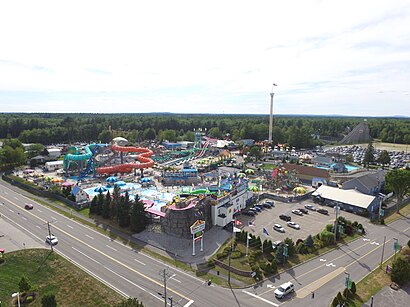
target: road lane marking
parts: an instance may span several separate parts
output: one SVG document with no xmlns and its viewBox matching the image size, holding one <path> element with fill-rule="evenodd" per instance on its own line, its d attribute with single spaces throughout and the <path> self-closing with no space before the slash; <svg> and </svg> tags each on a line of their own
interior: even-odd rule
<svg viewBox="0 0 410 307">
<path fill-rule="evenodd" d="M 52 219 L 56 221 L 58 220 L 54 217 L 52 215 L 51 217 L 50 215 L 51 219 Z"/>
<path fill-rule="evenodd" d="M 86 234 L 84 235 L 87 236 L 89 238 L 94 240 L 94 238 Z"/>
<path fill-rule="evenodd" d="M 326 259 L 324 259 L 320 258 L 319 261 L 322 262 L 326 262 Z"/>
<path fill-rule="evenodd" d="M 325 265 L 328 267 L 331 266 L 333 267 L 336 267 L 336 265 L 335 265 L 331 262 Z"/>
<path fill-rule="evenodd" d="M 114 248 L 108 245 L 106 245 L 107 247 L 115 251 L 119 251 Z"/>
<path fill-rule="evenodd" d="M 21 215 L 22 219 L 26 220 L 28 219 L 23 216 L 22 217 Z"/>
<path fill-rule="evenodd" d="M 146 264 L 136 259 L 134 259 L 135 261 L 145 266 Z"/>
<path fill-rule="evenodd" d="M 345 268 L 347 268 L 359 261 L 370 254 L 375 251 L 380 247 L 382 246 L 377 246 L 377 247 L 357 259 L 354 259 L 352 263 L 348 264 Z M 386 244 L 392 240 L 393 239 L 390 239 L 386 241 Z M 410 228 L 409 226 L 408 230 Z"/>
<path fill-rule="evenodd" d="M 13 213 L 15 212 L 11 209 L 9 208 L 8 208 L 9 211 Z"/>
<path fill-rule="evenodd" d="M 296 297 L 299 298 L 303 298 L 307 296 L 321 287 L 337 276 L 345 271 L 345 268 L 341 267 L 338 268 L 332 272 L 320 278 L 314 282 L 309 284 L 306 286 L 297 291 L 296 292 Z"/>
<path fill-rule="evenodd" d="M 188 307 L 193 303 L 195 302 L 192 300 L 191 299 L 188 303 L 183 306 L 184 307 Z"/>
<path fill-rule="evenodd" d="M 115 291 L 116 291 L 123 296 L 127 298 L 131 297 L 124 292 L 120 290 L 119 289 L 108 282 L 94 273 L 87 269 L 86 268 L 70 258 L 60 251 L 57 252 L 60 254 L 66 259 L 77 266 L 81 269 L 86 272 L 90 275 L 99 280 L 103 283 L 105 284 Z"/>
<path fill-rule="evenodd" d="M 73 227 L 67 224 L 66 225 L 66 226 L 72 229 L 75 229 Z"/>
<path fill-rule="evenodd" d="M 42 229 L 40 226 L 36 225 L 37 228 Z"/>
<path fill-rule="evenodd" d="M 15 195 L 14 198 L 14 199 L 19 200 Z"/>
<path fill-rule="evenodd" d="M 101 263 L 91 257 L 79 250 L 74 247 L 71 248 L 73 249 L 84 256 L 100 265 L 101 265 Z"/>
<path fill-rule="evenodd" d="M 173 274 L 169 279 L 172 279 L 180 283 L 182 282 L 173 277 L 177 276 L 175 275 L 177 274 Z"/>
<path fill-rule="evenodd" d="M 37 211 L 42 212 L 40 209 L 37 209 Z"/>
<path fill-rule="evenodd" d="M 242 290 L 242 292 L 253 297 L 258 299 L 264 302 L 274 306 L 277 307 L 280 305 L 275 303 L 274 303 L 266 299 L 252 293 L 245 290 Z"/>
<path fill-rule="evenodd" d="M 9 194 L 5 191 L 3 192 L 7 195 Z"/>
</svg>

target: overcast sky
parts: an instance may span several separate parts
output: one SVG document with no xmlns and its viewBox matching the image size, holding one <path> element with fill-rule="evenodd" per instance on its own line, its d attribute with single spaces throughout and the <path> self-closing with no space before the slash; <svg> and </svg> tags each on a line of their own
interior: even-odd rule
<svg viewBox="0 0 410 307">
<path fill-rule="evenodd" d="M 6 1 L 0 0 L 0 112 L 56 112 L 141 113 L 152 112 L 250 114 L 268 114 L 272 87 L 274 92 L 274 113 L 279 114 L 334 114 L 364 116 L 410 115 L 410 1 L 362 1 L 274 1 L 230 1 L 226 0 L 208 1 L 118 1 Z"/>
</svg>

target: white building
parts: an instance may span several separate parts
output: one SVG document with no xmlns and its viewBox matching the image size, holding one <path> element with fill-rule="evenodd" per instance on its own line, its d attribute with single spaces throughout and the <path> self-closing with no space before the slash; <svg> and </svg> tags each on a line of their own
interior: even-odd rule
<svg viewBox="0 0 410 307">
<path fill-rule="evenodd" d="M 241 210 L 246 209 L 247 201 L 253 197 L 253 193 L 247 190 L 247 184 L 243 184 L 238 186 L 227 195 L 214 201 L 211 212 L 212 216 L 212 224 L 223 227 L 233 221 L 233 215 Z"/>
<path fill-rule="evenodd" d="M 53 171 L 64 168 L 63 167 L 63 165 L 64 161 L 60 160 L 58 161 L 50 161 L 45 163 L 45 168 L 46 166 L 47 171 Z"/>
<path fill-rule="evenodd" d="M 61 155 L 61 150 L 58 148 L 47 148 L 48 156 L 51 158 L 55 158 L 53 159 L 60 157 Z"/>
</svg>

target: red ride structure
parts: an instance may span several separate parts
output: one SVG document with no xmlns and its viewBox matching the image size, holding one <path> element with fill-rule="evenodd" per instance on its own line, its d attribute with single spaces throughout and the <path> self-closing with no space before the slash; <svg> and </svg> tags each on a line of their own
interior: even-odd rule
<svg viewBox="0 0 410 307">
<path fill-rule="evenodd" d="M 133 171 L 133 169 L 141 169 L 150 168 L 154 165 L 154 161 L 150 157 L 154 154 L 153 151 L 147 148 L 127 147 L 114 145 L 110 148 L 114 151 L 132 153 L 141 153 L 136 157 L 140 163 L 127 163 L 110 166 L 100 167 L 96 169 L 96 172 L 100 174 L 126 173 L 129 173 Z"/>
</svg>

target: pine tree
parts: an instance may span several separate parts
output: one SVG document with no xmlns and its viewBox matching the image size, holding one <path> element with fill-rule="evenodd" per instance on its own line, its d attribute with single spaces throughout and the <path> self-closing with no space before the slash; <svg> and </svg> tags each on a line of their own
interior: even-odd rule
<svg viewBox="0 0 410 307">
<path fill-rule="evenodd" d="M 111 196 L 109 191 L 108 191 L 105 197 L 105 198 L 102 209 L 102 217 L 108 219 L 106 218 L 110 218 L 110 212 Z"/>
<path fill-rule="evenodd" d="M 56 299 L 54 294 L 47 294 L 41 299 L 42 307 L 57 307 L 57 304 Z"/>
<path fill-rule="evenodd" d="M 314 245 L 314 241 L 311 235 L 309 235 L 305 241 L 304 244 L 308 247 L 313 247 Z"/>
<path fill-rule="evenodd" d="M 370 163 L 374 162 L 374 146 L 373 148 L 372 142 L 370 142 L 366 150 L 363 162 L 367 167 Z"/>
<path fill-rule="evenodd" d="M 275 253 L 275 257 L 278 263 L 280 264 L 284 264 L 285 262 L 285 256 L 283 254 L 284 250 L 284 246 L 283 243 L 277 246 Z"/>
<path fill-rule="evenodd" d="M 100 190 L 98 197 L 96 209 L 96 214 L 100 215 L 102 214 L 102 210 L 104 201 L 104 194 Z"/>
<path fill-rule="evenodd" d="M 118 210 L 119 226 L 122 227 L 128 227 L 130 224 L 130 202 L 128 192 L 126 192 L 125 195 L 120 198 L 119 211 Z"/>
<path fill-rule="evenodd" d="M 110 209 L 111 212 L 110 215 L 112 219 L 117 221 L 118 223 L 119 221 L 119 209 L 121 196 L 120 193 L 120 189 L 116 184 L 114 187 L 111 204 Z"/>
<path fill-rule="evenodd" d="M 96 210 L 98 199 L 97 195 L 96 197 L 95 195 L 91 202 L 90 207 L 90 214 L 95 214 L 97 209 Z"/>
<path fill-rule="evenodd" d="M 19 284 L 19 291 L 22 292 L 26 292 L 30 290 L 31 286 L 25 277 L 24 276 L 20 279 Z"/>
<path fill-rule="evenodd" d="M 139 199 L 138 195 L 136 195 L 135 200 L 132 204 L 131 212 L 130 217 L 130 221 L 131 231 L 136 232 L 140 232 L 144 230 L 147 222 L 143 202 Z"/>
</svg>

